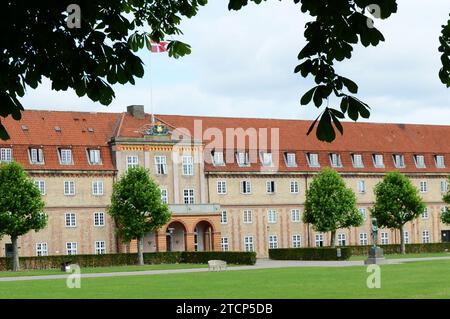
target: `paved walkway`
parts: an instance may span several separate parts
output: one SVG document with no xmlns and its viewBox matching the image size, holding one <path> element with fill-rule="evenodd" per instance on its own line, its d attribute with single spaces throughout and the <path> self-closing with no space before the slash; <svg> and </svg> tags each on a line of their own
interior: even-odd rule
<svg viewBox="0 0 450 319">
<path fill-rule="evenodd" d="M 264 259 L 258 259 L 254 266 L 238 266 L 228 267 L 226 271 L 246 270 L 293 267 L 337 267 L 360 266 L 364 266 L 364 261 L 287 261 Z M 129 272 L 96 273 L 86 274 L 81 274 L 81 278 L 119 277 L 128 276 L 139 276 L 150 275 L 169 274 L 184 273 L 209 272 L 208 268 L 194 268 L 190 269 L 160 270 L 135 271 Z M 67 279 L 68 274 L 63 274 L 59 275 L 24 276 L 16 277 L 6 277 L 0 278 L 0 282 L 20 281 L 41 280 Z M 413 258 L 387 259 L 384 264 L 398 264 L 408 262 L 438 260 L 450 260 L 450 257 L 426 257 L 424 258 Z"/>
</svg>

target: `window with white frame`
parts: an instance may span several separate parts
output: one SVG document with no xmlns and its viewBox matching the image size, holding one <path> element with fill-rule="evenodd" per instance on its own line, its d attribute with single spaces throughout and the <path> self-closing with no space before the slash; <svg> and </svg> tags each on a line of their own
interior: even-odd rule
<svg viewBox="0 0 450 319">
<path fill-rule="evenodd" d="M 252 252 L 254 251 L 253 236 L 245 236 L 244 239 L 244 248 L 246 252 Z"/>
<path fill-rule="evenodd" d="M 448 207 L 446 206 L 442 206 L 440 209 L 441 215 L 447 212 L 448 211 Z"/>
<path fill-rule="evenodd" d="M 273 160 L 272 153 L 268 152 L 261 152 L 261 159 L 262 165 L 267 167 L 268 166 L 272 166 L 273 164 Z"/>
<path fill-rule="evenodd" d="M 243 213 L 243 223 L 252 223 L 252 210 L 244 210 Z"/>
<path fill-rule="evenodd" d="M 221 224 L 227 224 L 228 222 L 228 217 L 227 212 L 228 211 L 224 210 L 222 212 L 221 210 L 220 220 Z"/>
<path fill-rule="evenodd" d="M 285 156 L 286 166 L 291 167 L 295 167 L 297 166 L 296 159 L 296 155 L 297 154 L 288 152 L 289 153 L 285 153 Z"/>
<path fill-rule="evenodd" d="M 300 210 L 298 209 L 291 209 L 291 221 L 296 223 L 300 222 Z"/>
<path fill-rule="evenodd" d="M 98 227 L 105 226 L 105 216 L 104 212 L 94 212 L 94 226 Z"/>
<path fill-rule="evenodd" d="M 268 218 L 268 223 L 276 223 L 277 221 L 277 214 L 276 210 L 273 209 L 269 209 L 267 214 Z"/>
<path fill-rule="evenodd" d="M 29 148 L 30 163 L 33 164 L 44 164 L 43 148 Z"/>
<path fill-rule="evenodd" d="M 93 181 L 92 184 L 92 195 L 96 196 L 100 196 L 104 195 L 104 186 L 103 181 Z"/>
<path fill-rule="evenodd" d="M 368 220 L 367 219 L 367 212 L 366 208 L 360 208 L 358 209 L 364 221 Z"/>
<path fill-rule="evenodd" d="M 67 196 L 71 196 L 75 195 L 75 182 L 73 181 L 64 181 L 64 195 Z"/>
<path fill-rule="evenodd" d="M 39 190 L 41 195 L 45 195 L 46 193 L 46 185 L 44 180 L 36 180 L 34 181 L 36 186 L 37 186 Z"/>
<path fill-rule="evenodd" d="M 298 194 L 299 192 L 299 185 L 298 181 L 290 181 L 290 193 L 293 194 Z"/>
<path fill-rule="evenodd" d="M 409 233 L 408 231 L 404 231 L 403 233 L 404 241 L 405 244 L 409 244 L 410 242 L 409 237 Z"/>
<path fill-rule="evenodd" d="M 276 235 L 269 235 L 269 249 L 274 249 L 278 248 L 278 239 Z"/>
<path fill-rule="evenodd" d="M 0 148 L 0 162 L 11 162 L 12 160 L 12 148 Z"/>
<path fill-rule="evenodd" d="M 138 156 L 130 155 L 126 157 L 127 169 L 139 167 L 139 163 Z"/>
<path fill-rule="evenodd" d="M 352 154 L 352 161 L 353 167 L 358 168 L 363 168 L 364 166 L 362 156 L 361 154 Z"/>
<path fill-rule="evenodd" d="M 324 245 L 324 235 L 320 233 L 319 234 L 315 234 L 315 243 L 316 247 L 323 247 Z"/>
<path fill-rule="evenodd" d="M 36 256 L 48 256 L 48 244 L 45 242 L 38 242 L 40 243 L 36 243 Z"/>
<path fill-rule="evenodd" d="M 190 176 L 194 175 L 194 169 L 193 156 L 189 155 L 186 155 L 182 157 L 182 175 L 186 176 Z"/>
<path fill-rule="evenodd" d="M 335 153 L 331 153 L 330 156 L 330 162 L 332 167 L 342 167 L 342 163 L 341 159 L 340 154 Z"/>
<path fill-rule="evenodd" d="M 105 241 L 95 241 L 95 254 L 105 254 L 106 252 L 106 248 Z"/>
<path fill-rule="evenodd" d="M 429 217 L 429 212 L 428 207 L 425 207 L 421 215 L 421 218 L 424 219 L 428 219 Z"/>
<path fill-rule="evenodd" d="M 88 149 L 88 155 L 89 163 L 92 165 L 99 165 L 102 163 L 101 159 L 100 150 L 98 149 Z"/>
<path fill-rule="evenodd" d="M 420 192 L 422 193 L 426 193 L 428 190 L 428 186 L 427 181 L 420 181 Z"/>
<path fill-rule="evenodd" d="M 214 151 L 213 156 L 213 164 L 216 166 L 223 166 L 225 165 L 223 152 L 221 151 Z"/>
<path fill-rule="evenodd" d="M 241 181 L 241 193 L 244 194 L 251 194 L 251 182 L 247 180 L 243 180 L 245 181 Z"/>
<path fill-rule="evenodd" d="M 269 194 L 274 194 L 275 192 L 275 181 L 273 180 L 269 180 L 271 181 L 266 181 L 266 192 Z"/>
<path fill-rule="evenodd" d="M 383 155 L 381 154 L 374 154 L 373 157 L 374 166 L 377 168 L 383 168 L 384 166 L 384 162 Z"/>
<path fill-rule="evenodd" d="M 368 245 L 368 237 L 367 233 L 360 233 L 359 236 L 359 244 L 362 246 Z"/>
<path fill-rule="evenodd" d="M 69 255 L 76 255 L 77 253 L 77 242 L 67 242 L 66 245 L 66 254 Z"/>
<path fill-rule="evenodd" d="M 226 181 L 217 181 L 217 193 L 220 194 L 226 194 L 227 192 L 227 185 Z"/>
<path fill-rule="evenodd" d="M 59 149 L 60 164 L 65 165 L 70 165 L 73 163 L 72 156 L 72 150 L 70 149 Z"/>
<path fill-rule="evenodd" d="M 445 168 L 444 156 L 442 155 L 435 155 L 435 159 L 436 167 L 439 168 Z"/>
<path fill-rule="evenodd" d="M 423 155 L 414 155 L 414 159 L 416 167 L 419 168 L 424 168 L 426 167 L 425 163 L 425 159 Z"/>
<path fill-rule="evenodd" d="M 346 234 L 342 233 L 340 233 L 337 235 L 338 241 L 338 245 L 341 246 L 346 246 Z"/>
<path fill-rule="evenodd" d="M 167 174 L 167 160 L 166 156 L 162 156 L 160 155 L 154 157 L 155 165 L 155 170 L 157 175 L 163 175 Z"/>
<path fill-rule="evenodd" d="M 394 154 L 393 157 L 394 164 L 396 168 L 403 168 L 405 167 L 404 156 L 399 154 Z"/>
<path fill-rule="evenodd" d="M 440 183 L 440 189 L 441 193 L 445 193 L 447 192 L 449 188 L 449 184 L 447 180 L 442 180 Z"/>
<path fill-rule="evenodd" d="M 384 245 L 388 245 L 389 243 L 389 234 L 386 232 L 381 232 L 381 244 Z"/>
<path fill-rule="evenodd" d="M 222 251 L 229 251 L 229 238 L 227 237 L 221 237 L 221 245 Z"/>
<path fill-rule="evenodd" d="M 292 248 L 301 248 L 302 246 L 302 239 L 301 235 L 297 234 L 293 234 L 295 235 L 292 235 Z"/>
<path fill-rule="evenodd" d="M 318 167 L 320 166 L 319 162 L 319 158 L 317 153 L 307 153 L 307 157 L 308 165 L 311 167 Z"/>
<path fill-rule="evenodd" d="M 184 204 L 194 204 L 195 202 L 194 189 L 185 189 L 183 190 L 184 198 Z"/>
<path fill-rule="evenodd" d="M 245 167 L 250 166 L 249 155 L 247 152 L 237 152 L 237 162 L 240 167 Z"/>
<path fill-rule="evenodd" d="M 365 193 L 366 191 L 366 185 L 364 180 L 359 180 L 357 186 L 358 184 L 358 192 L 361 193 Z"/>
<path fill-rule="evenodd" d="M 162 203 L 167 204 L 168 204 L 168 192 L 167 188 L 160 188 L 161 199 Z"/>
<path fill-rule="evenodd" d="M 68 227 L 76 227 L 76 214 L 74 213 L 65 213 L 65 226 Z"/>
<path fill-rule="evenodd" d="M 422 233 L 422 243 L 430 243 L 430 234 L 428 230 L 423 230 Z"/>
</svg>

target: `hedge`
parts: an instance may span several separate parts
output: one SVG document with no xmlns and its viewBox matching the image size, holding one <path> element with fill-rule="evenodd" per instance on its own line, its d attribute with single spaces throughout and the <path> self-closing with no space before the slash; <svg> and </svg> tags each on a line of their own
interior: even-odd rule
<svg viewBox="0 0 450 319">
<path fill-rule="evenodd" d="M 338 247 L 341 251 L 341 255 L 339 258 L 337 255 L 337 248 L 318 247 L 316 248 L 297 248 L 275 249 L 269 249 L 269 258 L 276 260 L 347 260 L 351 257 L 352 253 L 351 249 L 347 247 Z"/>
<path fill-rule="evenodd" d="M 427 253 L 446 252 L 450 252 L 450 242 L 444 243 L 438 243 L 416 244 L 405 244 L 406 253 Z M 384 254 L 399 254 L 401 251 L 400 244 L 392 244 L 388 245 L 377 245 L 382 248 Z M 371 246 L 346 246 L 352 250 L 352 255 L 367 255 L 368 251 Z"/>
<path fill-rule="evenodd" d="M 116 254 L 84 255 L 66 255 L 50 256 L 20 257 L 19 260 L 21 269 L 25 270 L 30 269 L 41 269 L 60 268 L 62 264 L 67 262 L 77 264 L 81 267 L 105 267 L 112 266 L 133 265 L 137 264 L 138 260 L 137 254 L 129 254 L 120 253 Z M 153 253 L 144 253 L 144 264 L 164 264 L 187 263 L 207 263 L 208 260 L 215 259 L 223 260 L 231 264 L 244 264 L 253 265 L 256 261 L 256 253 L 242 252 L 157 252 Z M 0 271 L 4 271 L 12 268 L 12 258 L 1 257 L 0 260 Z"/>
</svg>

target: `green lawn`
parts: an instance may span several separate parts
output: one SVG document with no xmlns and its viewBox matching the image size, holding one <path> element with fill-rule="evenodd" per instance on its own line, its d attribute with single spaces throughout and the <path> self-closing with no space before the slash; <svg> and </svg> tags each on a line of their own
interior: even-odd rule
<svg viewBox="0 0 450 319">
<path fill-rule="evenodd" d="M 392 259 L 411 258 L 415 258 L 436 257 L 450 257 L 450 253 L 444 252 L 440 253 L 428 253 L 412 254 L 414 253 L 406 254 L 390 254 L 384 255 L 385 259 Z M 367 259 L 367 256 L 353 256 L 349 259 L 352 260 L 363 260 Z"/>
<path fill-rule="evenodd" d="M 84 268 L 81 269 L 81 273 L 98 273 L 121 272 L 129 272 L 138 271 L 155 270 L 178 269 L 203 268 L 207 267 L 207 264 L 159 264 L 155 265 L 151 265 L 137 266 L 132 265 L 124 266 L 100 267 Z M 28 270 L 16 272 L 6 271 L 0 272 L 0 277 L 32 276 L 49 275 L 60 275 L 65 273 L 58 269 L 48 269 L 46 270 Z"/>
<path fill-rule="evenodd" d="M 67 289 L 64 280 L 38 280 L 15 282 L 0 282 L 0 298 L 181 298 L 185 299 L 198 298 L 316 298 L 450 298 L 450 260 L 441 260 L 437 261 L 425 261 L 394 265 L 381 265 L 381 289 L 367 289 L 366 282 L 368 274 L 365 266 L 340 267 L 334 268 L 328 267 L 288 268 L 191 273 L 121 277 L 82 279 L 81 289 Z"/>
</svg>

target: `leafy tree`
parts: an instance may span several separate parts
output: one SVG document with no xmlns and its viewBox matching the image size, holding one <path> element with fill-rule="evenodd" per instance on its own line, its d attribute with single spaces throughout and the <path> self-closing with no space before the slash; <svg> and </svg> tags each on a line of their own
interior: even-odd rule
<svg viewBox="0 0 450 319">
<path fill-rule="evenodd" d="M 0 238 L 5 235 L 10 236 L 13 248 L 13 271 L 20 270 L 18 246 L 18 238 L 31 230 L 38 231 L 46 226 L 47 222 L 47 216 L 43 213 L 44 203 L 41 197 L 40 191 L 31 178 L 29 178 L 24 170 L 18 163 L 12 162 L 12 163 L 0 165 Z"/>
<path fill-rule="evenodd" d="M 138 253 L 140 266 L 144 264 L 143 255 L 143 238 L 147 233 L 156 231 L 170 220 L 171 216 L 168 206 L 161 201 L 160 189 L 157 184 L 150 176 L 148 171 L 141 167 L 129 169 L 114 185 L 111 204 L 108 208 L 108 213 L 114 218 L 119 236 L 127 243 L 136 238 L 138 242 Z"/>
<path fill-rule="evenodd" d="M 17 98 L 24 96 L 27 87 L 36 88 L 44 76 L 52 81 L 52 89 L 61 90 L 74 89 L 79 96 L 87 95 L 90 99 L 108 106 L 115 96 L 110 84 L 121 83 L 135 83 L 135 77 L 142 77 L 144 73 L 141 60 L 133 52 L 150 44 L 150 39 L 159 42 L 167 36 L 182 34 L 178 27 L 182 18 L 195 16 L 200 6 L 206 5 L 207 0 L 180 0 L 176 1 L 160 0 L 77 0 L 81 13 L 81 28 L 69 28 L 65 19 L 70 20 L 67 9 L 72 0 L 42 0 L 38 1 L 18 0 L 8 0 L 0 2 L 0 28 L 1 32 L 0 51 L 0 117 L 11 115 L 19 121 L 23 108 Z M 340 120 L 346 117 L 356 121 L 361 117 L 366 118 L 370 116 L 369 106 L 355 96 L 358 91 L 358 85 L 350 79 L 336 73 L 334 64 L 351 58 L 354 45 L 361 43 L 365 47 L 378 45 L 385 37 L 375 28 L 371 17 L 386 19 L 397 11 L 397 0 L 292 0 L 301 6 L 301 11 L 316 19 L 307 23 L 304 34 L 307 42 L 297 56 L 301 63 L 293 70 L 304 77 L 313 76 L 316 85 L 305 93 L 300 101 L 303 106 L 313 102 L 318 109 L 333 93 L 340 101 L 339 109 L 328 105 L 312 124 L 307 134 L 311 133 L 317 125 L 316 136 L 321 140 L 331 142 L 336 138 L 335 127 L 342 135 L 344 130 Z M 439 37 L 442 66 L 439 76 L 443 83 L 450 87 L 450 19 Z M 188 44 L 175 40 L 169 43 L 169 56 L 177 58 L 190 53 L 191 49 Z M 239 10 L 251 1 L 258 4 L 264 0 L 229 0 L 228 10 Z M 7 139 L 8 135 L 0 121 L 0 138 Z M 150 32 L 140 31 L 147 26 Z"/>
<path fill-rule="evenodd" d="M 450 224 L 450 208 L 447 206 L 443 212 L 442 211 L 441 218 L 442 222 L 446 224 Z M 443 199 L 443 200 L 445 203 L 450 205 L 450 187 L 449 187 L 446 194 L 444 194 Z M 449 185 L 450 183 L 450 177 L 449 179 Z"/>
<path fill-rule="evenodd" d="M 401 253 L 405 255 L 404 230 L 404 224 L 415 219 L 424 211 L 425 205 L 422 199 L 419 195 L 418 190 L 405 175 L 397 171 L 387 173 L 382 182 L 376 185 L 374 190 L 376 198 L 375 206 L 371 209 L 372 216 L 376 218 L 380 227 L 385 227 L 395 229 L 399 229 L 401 242 Z"/>
<path fill-rule="evenodd" d="M 363 218 L 357 209 L 356 204 L 356 197 L 354 193 L 351 189 L 346 187 L 345 183 L 341 176 L 335 171 L 329 168 L 325 168 L 314 178 L 306 194 L 305 211 L 303 217 L 303 222 L 312 224 L 315 231 L 324 232 L 331 232 L 330 246 L 335 248 L 336 234 L 336 230 L 342 228 L 355 227 L 360 226 L 363 222 Z"/>
</svg>

